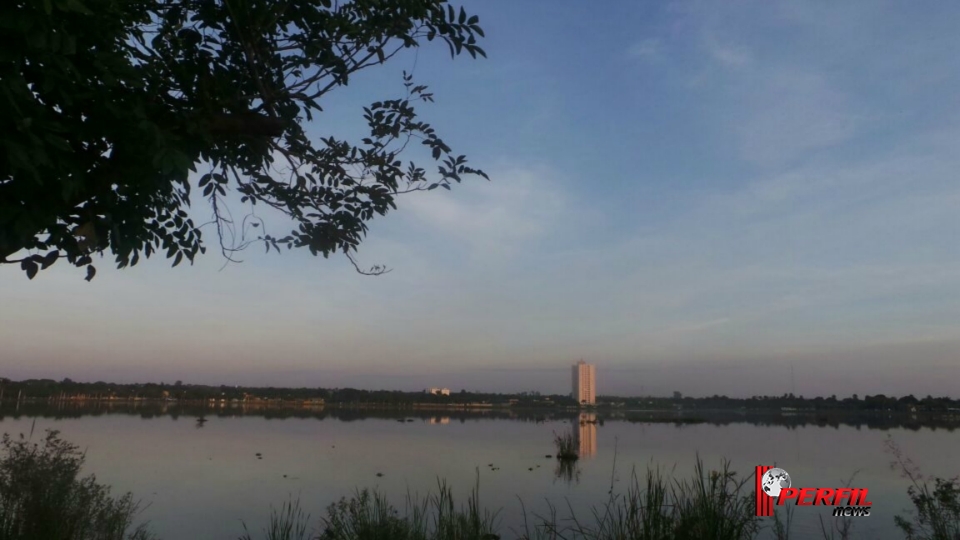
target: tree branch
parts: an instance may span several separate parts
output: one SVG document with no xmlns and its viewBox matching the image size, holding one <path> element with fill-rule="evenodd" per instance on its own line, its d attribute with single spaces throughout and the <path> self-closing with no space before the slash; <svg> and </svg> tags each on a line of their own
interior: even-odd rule
<svg viewBox="0 0 960 540">
<path fill-rule="evenodd" d="M 365 271 L 361 269 L 356 261 L 350 253 L 345 253 L 346 258 L 351 262 L 356 271 L 362 275 L 373 276 L 378 276 L 383 274 L 388 273 L 393 270 L 384 266 L 376 265 L 372 266 L 369 271 Z"/>
</svg>

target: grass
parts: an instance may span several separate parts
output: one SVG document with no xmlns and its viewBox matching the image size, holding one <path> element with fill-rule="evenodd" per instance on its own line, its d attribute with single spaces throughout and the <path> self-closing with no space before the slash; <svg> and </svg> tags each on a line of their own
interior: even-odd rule
<svg viewBox="0 0 960 540">
<path fill-rule="evenodd" d="M 819 516 L 820 531 L 824 540 L 848 540 L 853 537 L 853 526 L 855 521 L 842 517 L 834 517 L 831 522 L 822 516 Z M 851 488 L 859 470 L 853 473 L 842 485 L 842 487 Z"/>
<path fill-rule="evenodd" d="M 626 493 L 619 495 L 611 493 L 610 497 L 603 505 L 593 508 L 587 517 L 579 516 L 572 507 L 568 508 L 570 517 L 560 521 L 556 508 L 551 506 L 548 516 L 538 516 L 532 529 L 527 522 L 522 538 L 530 540 L 671 540 L 708 538 L 712 540 L 737 540 L 754 538 L 759 528 L 759 522 L 755 515 L 749 478 L 738 479 L 725 461 L 720 471 L 706 471 L 702 462 L 698 459 L 694 476 L 686 481 L 671 481 L 666 479 L 659 469 L 648 469 L 643 480 L 634 472 Z"/>
<path fill-rule="evenodd" d="M 265 540 L 497 540 L 501 537 L 496 533 L 496 514 L 480 509 L 478 487 L 474 488 L 465 506 L 459 508 L 455 503 L 451 488 L 440 480 L 437 493 L 421 498 L 408 494 L 403 515 L 389 503 L 384 495 L 376 491 L 360 490 L 351 498 L 344 498 L 328 507 L 327 514 L 320 522 L 317 532 L 307 533 L 307 517 L 301 512 L 298 501 L 285 504 L 281 509 L 272 511 L 269 526 L 263 531 Z M 239 540 L 253 540 L 248 532 Z"/>
<path fill-rule="evenodd" d="M 677 540 L 684 539 L 741 540 L 754 538 L 759 529 L 759 520 L 755 517 L 749 478 L 739 479 L 725 461 L 719 471 L 707 471 L 698 459 L 695 476 L 686 481 L 669 481 L 657 470 L 649 470 L 642 481 L 635 473 L 625 495 L 612 495 L 605 504 L 580 517 L 570 508 L 570 518 L 558 520 L 556 508 L 551 506 L 548 517 L 536 516 L 532 527 L 528 523 L 518 537 L 524 540 Z M 363 490 L 330 506 L 315 535 L 307 537 L 304 517 L 297 503 L 291 503 L 273 512 L 269 527 L 264 531 L 266 540 L 433 540 L 498 540 L 495 515 L 481 510 L 476 486 L 464 507 L 456 507 L 451 489 L 440 481 L 438 493 L 421 499 L 408 495 L 404 514 L 400 514 L 380 493 Z M 240 540 L 253 540 L 248 534 Z"/>
<path fill-rule="evenodd" d="M 777 540 L 790 540 L 795 506 L 789 505 L 785 505 L 782 507 L 775 506 L 773 518 L 774 518 L 772 527 L 773 537 Z"/>
<path fill-rule="evenodd" d="M 307 531 L 309 515 L 304 514 L 298 499 L 284 503 L 279 510 L 272 508 L 268 526 L 263 532 L 263 540 L 312 540 Z M 254 540 L 244 522 L 243 525 L 244 533 L 239 540 Z"/>
<path fill-rule="evenodd" d="M 41 443 L 35 443 L 23 435 L 14 438 L 4 434 L 0 447 L 0 540 L 145 540 L 152 538 L 143 524 L 134 527 L 133 522 L 138 512 L 138 505 L 129 493 L 116 497 L 111 496 L 109 487 L 99 484 L 93 476 L 79 477 L 85 457 L 77 446 L 60 439 L 57 431 L 49 430 Z"/>
<path fill-rule="evenodd" d="M 564 461 L 575 461 L 579 459 L 578 448 L 575 438 L 572 432 L 566 432 L 561 435 L 554 433 L 554 442 L 557 450 L 556 455 L 557 459 Z"/>
</svg>

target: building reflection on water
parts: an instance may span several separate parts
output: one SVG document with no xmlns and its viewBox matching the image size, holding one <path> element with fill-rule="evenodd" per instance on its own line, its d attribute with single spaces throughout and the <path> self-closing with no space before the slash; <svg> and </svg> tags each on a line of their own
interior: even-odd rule
<svg viewBox="0 0 960 540">
<path fill-rule="evenodd" d="M 429 419 L 429 424 L 449 424 L 450 420 L 450 418 L 445 416 L 443 417 L 433 417 Z"/>
<path fill-rule="evenodd" d="M 581 413 L 579 416 L 578 428 L 575 432 L 578 446 L 578 453 L 580 458 L 589 458 L 595 456 L 597 451 L 597 421 L 596 414 L 590 413 Z"/>
<path fill-rule="evenodd" d="M 572 430 L 573 442 L 576 446 L 578 458 L 570 459 L 558 459 L 555 474 L 556 478 L 564 481 L 568 484 L 579 483 L 580 473 L 579 460 L 591 458 L 597 454 L 597 427 L 598 421 L 595 413 L 581 413 L 573 422 Z"/>
</svg>

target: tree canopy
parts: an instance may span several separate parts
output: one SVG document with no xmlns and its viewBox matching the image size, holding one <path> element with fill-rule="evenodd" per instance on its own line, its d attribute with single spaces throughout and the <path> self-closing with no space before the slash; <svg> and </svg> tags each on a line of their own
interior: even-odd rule
<svg viewBox="0 0 960 540">
<path fill-rule="evenodd" d="M 444 42 L 452 55 L 486 56 L 477 39 L 484 36 L 478 17 L 440 0 L 6 0 L 0 6 L 0 263 L 18 263 L 30 278 L 62 257 L 94 277 L 93 256 L 110 254 L 121 269 L 160 252 L 175 265 L 206 251 L 199 229 L 186 210 L 192 201 L 209 205 L 219 250 L 227 257 L 255 243 L 269 249 L 305 248 L 315 255 L 345 254 L 351 260 L 372 218 L 395 208 L 398 194 L 449 186 L 469 175 L 487 176 L 453 151 L 415 111 L 416 103 L 432 101 L 432 94 L 405 72 L 402 95 L 370 104 L 361 111 L 370 135 L 352 142 L 330 134 L 311 138 L 304 128 L 321 112 L 322 97 L 347 84 L 356 72 L 385 63 L 401 51 L 429 42 Z M 288 217 L 294 223 L 287 235 L 269 235 L 252 208 L 262 204 Z M 421 145 L 435 172 L 400 158 L 410 144 Z M 235 220 L 224 206 L 231 190 L 249 211 Z"/>
</svg>

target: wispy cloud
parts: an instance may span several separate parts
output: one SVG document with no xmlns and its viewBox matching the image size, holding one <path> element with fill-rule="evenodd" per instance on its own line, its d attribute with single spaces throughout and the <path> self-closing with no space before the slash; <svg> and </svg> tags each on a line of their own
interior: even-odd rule
<svg viewBox="0 0 960 540">
<path fill-rule="evenodd" d="M 812 151 L 825 148 L 830 148 L 850 139 L 856 133 L 857 117 L 848 107 L 848 98 L 829 84 L 825 77 L 819 74 L 771 69 L 759 74 L 754 74 L 752 79 L 757 85 L 744 90 L 740 97 L 750 104 L 747 115 L 739 129 L 741 142 L 741 155 L 747 160 L 764 165 L 780 164 L 808 154 Z"/>
<path fill-rule="evenodd" d="M 751 63 L 751 56 L 748 51 L 744 48 L 728 44 L 722 44 L 714 38 L 710 37 L 705 39 L 705 47 L 708 53 L 713 59 L 724 67 L 733 68 L 742 68 Z"/>
<path fill-rule="evenodd" d="M 567 201 L 562 182 L 558 181 L 557 175 L 545 167 L 502 166 L 490 171 L 491 182 L 473 179 L 448 191 L 438 189 L 427 193 L 417 193 L 403 200 L 403 218 L 415 222 L 435 234 L 459 246 L 465 246 L 470 257 L 488 262 L 502 261 L 522 250 L 530 248 L 556 225 L 566 207 Z"/>
<path fill-rule="evenodd" d="M 660 39 L 654 38 L 649 38 L 634 44 L 628 48 L 627 52 L 628 56 L 649 62 L 661 60 L 663 55 L 662 50 L 663 45 Z"/>
</svg>

